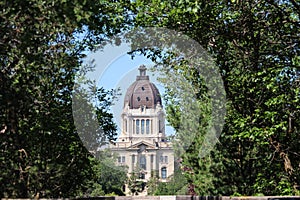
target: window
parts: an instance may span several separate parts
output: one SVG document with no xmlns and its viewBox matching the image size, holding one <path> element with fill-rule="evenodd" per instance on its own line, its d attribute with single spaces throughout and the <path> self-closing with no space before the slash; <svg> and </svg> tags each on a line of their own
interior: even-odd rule
<svg viewBox="0 0 300 200">
<path fill-rule="evenodd" d="M 132 155 L 132 163 L 135 163 L 135 155 Z"/>
<path fill-rule="evenodd" d="M 136 120 L 132 120 L 132 124 L 133 122 L 132 127 L 133 135 L 136 131 Z"/>
<path fill-rule="evenodd" d="M 146 89 L 143 87 L 141 87 L 142 91 L 144 91 Z"/>
<path fill-rule="evenodd" d="M 162 179 L 166 179 L 167 177 L 167 171 L 166 167 L 162 167 L 164 168 L 161 168 L 161 177 Z"/>
<path fill-rule="evenodd" d="M 140 101 L 140 97 L 137 97 L 137 100 Z"/>
<path fill-rule="evenodd" d="M 151 155 L 151 163 L 155 162 L 154 161 L 154 155 Z"/>
<path fill-rule="evenodd" d="M 145 155 L 141 155 L 140 158 L 140 168 L 146 170 L 146 159 Z"/>
<path fill-rule="evenodd" d="M 143 118 L 141 121 L 141 134 L 144 134 L 144 132 L 145 120 Z"/>
<path fill-rule="evenodd" d="M 164 160 L 166 164 L 167 162 L 168 164 L 168 156 L 163 157 L 166 159 Z"/>
<path fill-rule="evenodd" d="M 168 163 L 168 156 L 164 156 L 162 154 L 160 157 L 160 162 L 163 163 Z"/>
<path fill-rule="evenodd" d="M 129 131 L 127 129 L 127 119 L 125 119 L 124 122 L 125 128 L 125 132 Z"/>
<path fill-rule="evenodd" d="M 161 123 L 160 119 L 158 123 L 159 131 L 160 133 L 161 131 Z"/>
<path fill-rule="evenodd" d="M 118 159 L 118 163 L 125 163 L 125 156 L 119 156 Z"/>
<path fill-rule="evenodd" d="M 150 120 L 148 118 L 146 121 L 146 134 L 149 134 L 150 132 L 150 127 L 149 129 L 150 124 Z"/>
<path fill-rule="evenodd" d="M 146 97 L 146 101 L 149 101 L 149 99 L 150 98 Z"/>
<path fill-rule="evenodd" d="M 137 120 L 136 121 L 136 134 L 139 134 L 139 122 L 141 121 Z"/>
<path fill-rule="evenodd" d="M 160 156 L 160 161 L 162 164 L 164 160 L 163 156 Z"/>
</svg>

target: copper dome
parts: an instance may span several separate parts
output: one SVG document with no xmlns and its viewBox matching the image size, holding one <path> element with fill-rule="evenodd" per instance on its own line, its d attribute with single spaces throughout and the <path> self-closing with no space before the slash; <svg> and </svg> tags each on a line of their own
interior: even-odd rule
<svg viewBox="0 0 300 200">
<path fill-rule="evenodd" d="M 149 81 L 149 76 L 146 75 L 146 67 L 142 64 L 139 68 L 140 74 L 141 75 L 137 76 L 136 80 L 127 90 L 124 101 L 124 106 L 128 104 L 128 105 L 130 109 L 134 109 L 139 108 L 143 106 L 146 106 L 146 108 L 155 108 L 156 104 L 161 104 L 161 99 L 159 91 L 155 85 Z"/>
</svg>

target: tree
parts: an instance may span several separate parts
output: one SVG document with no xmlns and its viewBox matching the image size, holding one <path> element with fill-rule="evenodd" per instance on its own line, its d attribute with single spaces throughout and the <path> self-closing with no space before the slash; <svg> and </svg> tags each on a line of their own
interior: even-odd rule
<svg viewBox="0 0 300 200">
<path fill-rule="evenodd" d="M 116 157 L 111 151 L 107 150 L 99 151 L 97 152 L 95 157 L 93 159 L 92 157 L 94 176 L 89 182 L 89 186 L 88 190 L 84 194 L 84 196 L 89 197 L 101 196 L 110 195 L 119 196 L 123 196 L 124 194 L 123 188 L 127 180 L 127 167 L 123 166 L 119 166 L 115 165 Z"/>
<path fill-rule="evenodd" d="M 120 31 L 126 19 L 122 15 L 127 10 L 121 3 L 105 1 L 49 1 L 33 0 L 1 1 L 0 28 L 0 61 L 1 65 L 0 82 L 1 86 L 0 103 L 0 137 L 0 164 L 1 170 L 0 181 L 2 186 L 0 190 L 0 197 L 22 198 L 57 197 L 73 197 L 80 194 L 87 189 L 87 182 L 93 175 L 92 164 L 89 159 L 91 155 L 82 144 L 75 128 L 72 113 L 72 91 L 74 84 L 74 79 L 84 56 L 84 51 L 88 49 L 95 49 L 95 45 L 107 37 Z"/>
<path fill-rule="evenodd" d="M 144 191 L 145 186 L 145 182 L 144 182 L 139 179 L 140 177 L 140 171 L 142 171 L 138 168 L 140 167 L 136 167 L 136 169 L 131 173 L 129 179 L 128 177 L 127 184 L 129 189 L 132 195 L 137 195 L 143 191 Z"/>
<path fill-rule="evenodd" d="M 188 191 L 188 185 L 187 180 L 184 175 L 182 170 L 180 169 L 176 169 L 173 174 L 169 177 L 168 178 L 168 182 L 161 182 L 157 181 L 155 186 L 152 191 L 150 190 L 148 185 L 148 194 L 151 195 L 186 195 Z M 150 180 L 149 182 L 146 184 L 149 184 Z"/>
<path fill-rule="evenodd" d="M 267 195 L 294 194 L 297 192 L 296 186 L 300 184 L 299 167 L 299 86 L 297 82 L 299 78 L 299 10 L 299 3 L 293 0 L 289 1 L 183 1 L 172 2 L 159 0 L 147 2 L 142 0 L 133 2 L 134 26 L 145 26 L 154 25 L 160 27 L 165 27 L 180 31 L 200 43 L 215 59 L 224 83 L 227 99 L 227 113 L 225 126 L 215 151 L 205 158 L 199 158 L 198 151 L 201 147 L 203 141 L 201 137 L 203 129 L 199 126 L 199 136 L 186 152 L 183 158 L 183 163 L 189 170 L 187 177 L 197 194 L 213 194 L 230 195 L 236 193 L 247 195 L 254 195 L 260 193 Z M 198 101 L 201 106 L 207 104 L 202 97 L 209 97 L 206 91 L 201 89 L 203 82 L 199 73 L 193 73 L 194 66 L 190 66 L 184 62 L 180 62 L 172 56 L 160 54 L 156 49 L 149 49 L 142 52 L 155 60 L 159 60 L 165 63 L 164 68 L 170 72 L 184 74 L 186 79 L 197 91 L 201 91 Z M 169 98 L 170 105 L 167 106 L 167 116 L 171 124 L 179 130 L 181 110 L 177 103 L 185 99 L 178 99 L 177 92 L 169 88 Z M 210 119 L 204 116 L 202 123 L 205 128 L 205 121 Z M 203 175 L 209 176 L 203 179 Z"/>
<path fill-rule="evenodd" d="M 150 196 L 155 194 L 159 187 L 159 178 L 158 174 L 154 169 L 151 173 L 151 176 L 147 183 L 147 195 L 151 195 Z"/>
</svg>

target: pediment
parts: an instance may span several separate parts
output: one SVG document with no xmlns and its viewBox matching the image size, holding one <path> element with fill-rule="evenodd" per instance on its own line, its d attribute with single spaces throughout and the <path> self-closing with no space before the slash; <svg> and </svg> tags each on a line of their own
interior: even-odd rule
<svg viewBox="0 0 300 200">
<path fill-rule="evenodd" d="M 148 149 L 154 149 L 156 148 L 155 145 L 145 141 L 141 141 L 136 143 L 128 147 L 128 149 L 141 149 L 139 150 Z"/>
</svg>

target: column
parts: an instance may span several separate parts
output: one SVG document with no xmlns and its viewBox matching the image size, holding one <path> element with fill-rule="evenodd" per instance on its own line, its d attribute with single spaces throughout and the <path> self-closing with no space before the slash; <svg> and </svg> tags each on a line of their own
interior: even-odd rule
<svg viewBox="0 0 300 200">
<path fill-rule="evenodd" d="M 153 134 L 153 120 L 151 118 L 150 123 L 150 134 Z"/>
</svg>

